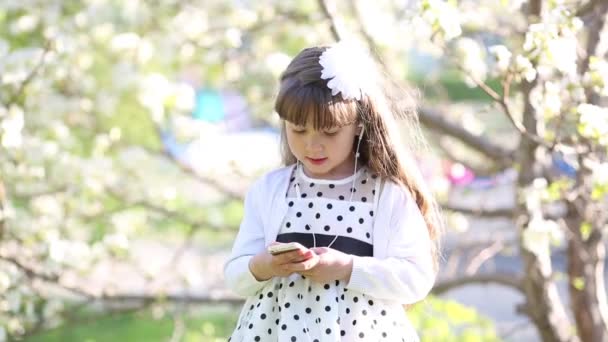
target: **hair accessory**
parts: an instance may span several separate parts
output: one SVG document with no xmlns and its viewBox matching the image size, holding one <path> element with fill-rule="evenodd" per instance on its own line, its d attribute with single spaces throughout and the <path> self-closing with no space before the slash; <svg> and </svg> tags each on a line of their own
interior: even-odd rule
<svg viewBox="0 0 608 342">
<path fill-rule="evenodd" d="M 360 100 L 363 94 L 369 93 L 369 89 L 375 81 L 375 65 L 373 59 L 366 50 L 359 44 L 350 40 L 343 40 L 336 43 L 323 52 L 319 58 L 319 62 L 322 67 L 321 79 L 329 79 L 327 85 L 332 91 L 332 97 L 340 93 L 345 100 L 352 99 Z"/>
</svg>

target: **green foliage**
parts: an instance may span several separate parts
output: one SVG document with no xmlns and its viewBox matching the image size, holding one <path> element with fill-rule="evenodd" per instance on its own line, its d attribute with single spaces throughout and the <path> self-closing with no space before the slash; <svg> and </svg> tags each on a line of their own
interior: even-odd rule
<svg viewBox="0 0 608 342">
<path fill-rule="evenodd" d="M 157 318 L 150 310 L 139 313 L 120 314 L 101 316 L 90 315 L 82 322 L 77 324 L 62 326 L 52 330 L 43 332 L 26 339 L 26 342 L 94 342 L 136 341 L 156 342 L 168 341 L 172 335 L 175 325 L 175 321 L 172 316 L 167 313 L 162 313 Z M 193 310 L 183 314 L 184 333 L 182 341 L 225 341 L 235 325 L 237 318 L 235 311 L 229 308 L 216 307 Z"/>
<path fill-rule="evenodd" d="M 173 318 L 168 312 L 160 310 L 165 313 L 159 318 L 155 318 L 149 310 L 142 313 L 119 314 L 110 316 L 91 316 L 81 323 L 59 327 L 28 338 L 25 342 L 66 342 L 87 341 L 94 342 L 135 341 L 167 341 L 171 335 L 175 327 Z M 423 302 L 416 304 L 408 314 L 419 333 L 422 342 L 488 342 L 499 341 L 493 326 L 489 320 L 479 315 L 475 310 L 451 301 L 445 301 L 430 297 Z M 240 308 L 232 307 L 211 306 L 187 311 L 182 316 L 185 328 L 183 341 L 225 341 L 236 325 Z"/>
<path fill-rule="evenodd" d="M 420 335 L 421 341 L 426 342 L 442 341 L 443 342 L 495 342 L 499 340 L 493 324 L 490 320 L 482 316 L 474 309 L 450 300 L 443 300 L 433 297 L 429 297 L 422 302 L 415 305 L 409 313 L 409 316 Z"/>
</svg>

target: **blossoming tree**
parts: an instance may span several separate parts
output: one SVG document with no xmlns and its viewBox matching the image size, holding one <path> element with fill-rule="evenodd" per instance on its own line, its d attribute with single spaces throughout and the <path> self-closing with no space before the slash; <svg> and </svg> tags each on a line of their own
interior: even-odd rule
<svg viewBox="0 0 608 342">
<path fill-rule="evenodd" d="M 166 227 L 168 220 L 186 228 L 186 239 L 201 229 L 214 228 L 213 212 L 201 210 L 187 193 L 178 192 L 151 158 L 173 158 L 161 147 L 162 128 L 191 112 L 195 99 L 192 75 L 209 86 L 238 88 L 247 98 L 256 118 L 271 122 L 273 84 L 288 60 L 304 46 L 331 41 L 353 31 L 383 58 L 395 78 L 404 79 L 407 73 L 405 57 L 412 47 L 429 52 L 460 72 L 469 86 L 481 88 L 495 105 L 496 114 L 507 119 L 516 138 L 506 143 L 470 129 L 450 115 L 450 106 L 421 106 L 420 121 L 430 130 L 457 140 L 478 156 L 476 168 L 485 163 L 493 171 L 514 167 L 518 172 L 516 210 L 496 212 L 474 211 L 478 215 L 514 217 L 523 269 L 518 274 L 475 274 L 440 280 L 435 293 L 477 282 L 503 284 L 521 293 L 526 300 L 519 308 L 535 325 L 543 341 L 601 341 L 608 338 L 604 272 L 608 179 L 608 109 L 604 106 L 608 90 L 606 16 L 608 5 L 605 1 L 408 1 L 289 2 L 269 0 L 250 4 L 212 0 L 160 0 L 152 2 L 107 0 L 63 1 L 0 1 L 0 339 L 19 336 L 70 318 L 62 298 L 73 296 L 90 301 L 116 299 L 112 291 L 78 286 L 72 280 L 101 261 L 128 256 L 130 239 L 150 227 Z M 553 239 L 563 235 L 568 262 L 566 275 L 573 323 L 557 291 L 551 259 Z M 180 164 L 182 170 L 170 180 L 190 177 L 231 198 L 239 198 L 243 191 Z M 557 155 L 566 158 L 574 171 L 569 178 L 553 173 L 550 166 Z M 144 153 L 135 165 L 131 162 L 133 149 Z"/>
</svg>

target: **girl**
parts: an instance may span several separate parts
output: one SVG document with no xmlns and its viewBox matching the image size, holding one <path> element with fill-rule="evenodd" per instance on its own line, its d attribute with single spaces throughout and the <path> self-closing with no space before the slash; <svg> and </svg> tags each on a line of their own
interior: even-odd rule
<svg viewBox="0 0 608 342">
<path fill-rule="evenodd" d="M 248 297 L 229 341 L 418 341 L 417 334 L 410 325 L 402 306 L 422 300 L 432 288 L 435 277 L 439 218 L 432 199 L 424 188 L 416 167 L 402 150 L 395 120 L 400 110 L 382 88 L 380 74 L 369 54 L 350 43 L 340 42 L 330 47 L 313 47 L 301 51 L 282 74 L 275 109 L 281 118 L 285 167 L 269 173 L 253 184 L 245 199 L 245 213 L 230 256 L 224 268 L 225 282 L 235 293 Z M 275 255 L 268 253 L 267 246 L 297 241 L 298 250 Z"/>
</svg>

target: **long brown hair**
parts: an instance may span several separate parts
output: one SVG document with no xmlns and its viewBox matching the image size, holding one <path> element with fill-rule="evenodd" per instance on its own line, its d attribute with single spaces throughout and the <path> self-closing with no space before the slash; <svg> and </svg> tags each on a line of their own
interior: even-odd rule
<svg viewBox="0 0 608 342">
<path fill-rule="evenodd" d="M 364 134 L 360 148 L 360 162 L 368 167 L 372 173 L 406 187 L 412 195 L 424 217 L 432 242 L 432 252 L 436 270 L 438 269 L 439 249 L 439 242 L 443 224 L 439 211 L 432 195 L 423 181 L 412 155 L 414 146 L 422 146 L 423 141 L 417 118 L 414 96 L 404 90 L 396 94 L 395 89 L 399 89 L 381 69 L 379 65 L 376 71 L 380 84 L 372 85 L 360 100 L 345 100 L 339 95 L 333 96 L 326 80 L 321 79 L 322 68 L 319 62 L 319 56 L 329 47 L 314 47 L 304 49 L 294 58 L 280 77 L 280 87 L 275 104 L 275 110 L 282 119 L 282 141 L 281 145 L 284 165 L 291 165 L 297 160 L 288 147 L 285 135 L 285 120 L 298 125 L 306 125 L 309 119 L 315 129 L 320 129 L 345 125 L 355 122 L 364 124 Z M 408 144 L 401 140 L 396 119 L 406 119 L 409 137 Z"/>
</svg>

